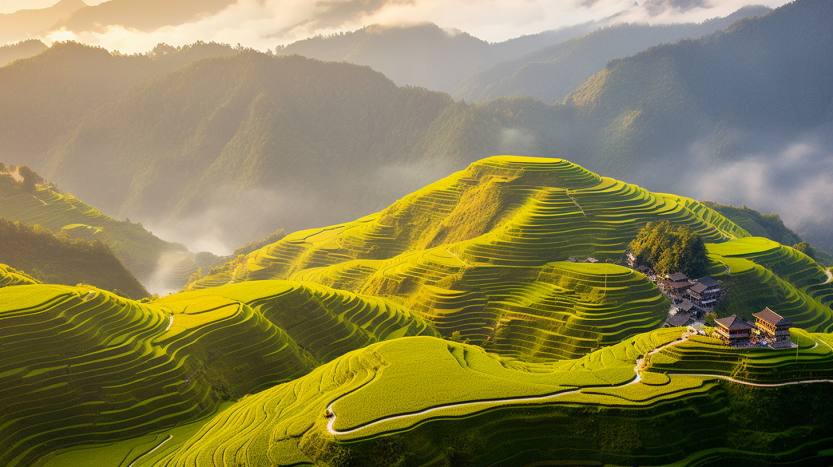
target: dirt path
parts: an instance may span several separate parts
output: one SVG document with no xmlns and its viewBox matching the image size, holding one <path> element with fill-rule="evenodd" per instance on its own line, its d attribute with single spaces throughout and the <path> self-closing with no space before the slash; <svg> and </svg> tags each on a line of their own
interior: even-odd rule
<svg viewBox="0 0 833 467">
<path fill-rule="evenodd" d="M 827 269 L 826 268 L 825 273 L 827 277 L 827 281 L 823 283 L 826 284 L 833 283 L 833 269 Z"/>
<path fill-rule="evenodd" d="M 588 387 L 583 387 L 577 389 L 537 396 L 524 396 L 512 398 L 490 399 L 485 400 L 454 403 L 434 407 L 415 412 L 387 417 L 347 430 L 335 430 L 334 426 L 337 417 L 332 408 L 337 399 L 328 405 L 326 413 L 331 415 L 327 425 L 328 432 L 334 436 L 350 435 L 373 427 L 386 422 L 416 418 L 450 409 L 467 408 L 480 408 L 481 410 L 502 405 L 510 405 L 520 402 L 550 402 L 571 395 L 577 394 Z M 656 348 L 647 353 L 644 357 L 637 360 L 634 369 L 635 377 L 631 380 L 617 386 L 605 386 L 605 388 L 619 388 L 641 383 L 641 374 L 644 369 L 646 359 L 655 354 L 667 348 L 683 342 L 689 338 L 687 334 L 680 338 Z"/>
<path fill-rule="evenodd" d="M 518 403 L 541 402 L 552 402 L 564 397 L 580 393 L 585 387 L 546 395 L 536 396 L 524 396 L 513 398 L 495 399 L 447 404 L 410 413 L 386 417 L 348 430 L 335 430 L 336 415 L 332 408 L 337 399 L 328 405 L 327 412 L 329 419 L 327 426 L 328 432 L 334 436 L 352 435 L 387 422 L 417 418 L 451 409 L 468 408 L 477 408 L 477 411 L 499 406 L 512 405 Z M 697 374 L 675 373 L 672 376 L 685 376 L 718 379 L 747 386 L 763 388 L 772 388 L 799 385 L 828 383 L 833 384 L 833 379 L 812 379 L 778 383 L 755 383 L 739 380 L 731 377 L 711 374 Z M 652 356 L 668 348 L 684 342 L 691 336 L 687 333 L 680 338 L 649 351 L 646 355 L 636 361 L 634 368 L 634 379 L 616 386 L 605 386 L 611 389 L 627 387 L 641 382 L 641 374 L 645 369 L 647 360 Z M 826 345 L 833 351 L 833 347 L 822 341 Z"/>
<path fill-rule="evenodd" d="M 153 448 L 149 450 L 135 458 L 128 465 L 128 467 L 134 467 L 138 461 L 144 457 L 148 456 L 159 449 L 173 438 L 173 435 L 169 434 L 162 441 Z"/>
</svg>

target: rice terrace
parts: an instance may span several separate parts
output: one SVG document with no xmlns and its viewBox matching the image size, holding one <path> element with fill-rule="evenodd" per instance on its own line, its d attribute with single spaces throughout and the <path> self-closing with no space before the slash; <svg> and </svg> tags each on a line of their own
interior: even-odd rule
<svg viewBox="0 0 833 467">
<path fill-rule="evenodd" d="M 505 466 L 526 465 L 833 466 L 833 175 L 829 151 L 833 125 L 833 1 L 823 0 L 586 2 L 512 1 L 309 2 L 81 0 L 0 1 L 0 466 Z"/>
</svg>

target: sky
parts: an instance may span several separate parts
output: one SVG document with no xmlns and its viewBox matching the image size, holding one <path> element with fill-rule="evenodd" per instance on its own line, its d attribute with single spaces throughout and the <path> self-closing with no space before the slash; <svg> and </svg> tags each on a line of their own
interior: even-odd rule
<svg viewBox="0 0 833 467">
<path fill-rule="evenodd" d="M 239 44 L 263 50 L 318 34 L 326 34 L 357 29 L 369 24 L 396 24 L 432 22 L 449 29 L 458 29 L 492 42 L 594 20 L 602 20 L 615 16 L 620 21 L 663 23 L 703 20 L 728 14 L 744 6 L 756 4 L 776 7 L 785 4 L 786 0 L 238 0 L 234 4 L 217 14 L 194 22 L 142 32 L 114 25 L 97 32 L 57 31 L 43 38 L 48 42 L 59 40 L 76 40 L 126 52 L 142 52 L 161 42 L 180 45 L 200 40 Z M 0 12 L 48 5 L 55 0 L 0 0 Z M 88 0 L 88 3 L 100 3 L 102 0 Z"/>
</svg>

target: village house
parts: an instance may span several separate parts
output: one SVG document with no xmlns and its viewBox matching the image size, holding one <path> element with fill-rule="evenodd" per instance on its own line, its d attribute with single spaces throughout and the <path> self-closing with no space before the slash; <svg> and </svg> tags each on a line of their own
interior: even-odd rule
<svg viewBox="0 0 833 467">
<path fill-rule="evenodd" d="M 770 346 L 775 347 L 790 347 L 792 344 L 789 329 L 792 325 L 791 321 L 783 317 L 767 307 L 760 312 L 752 314 L 756 320 L 755 326 L 759 334 L 769 341 Z"/>
<path fill-rule="evenodd" d="M 722 295 L 722 288 L 719 282 L 712 278 L 707 276 L 696 280 L 685 292 L 687 299 L 691 301 L 699 311 L 703 313 L 713 311 Z"/>
<path fill-rule="evenodd" d="M 751 341 L 753 327 L 743 319 L 735 315 L 728 316 L 730 317 L 720 318 L 715 320 L 716 325 L 716 331 L 723 341 L 729 345 L 735 347 L 739 347 L 748 346 Z"/>
<path fill-rule="evenodd" d="M 660 281 L 659 285 L 662 291 L 670 297 L 674 303 L 681 303 L 686 297 L 686 292 L 691 285 L 691 282 L 686 274 L 679 272 L 666 275 L 664 280 Z"/>
<path fill-rule="evenodd" d="M 668 318 L 665 324 L 665 327 L 681 327 L 686 326 L 694 322 L 690 313 L 681 311 L 677 311 L 677 312 L 670 316 Z"/>
</svg>

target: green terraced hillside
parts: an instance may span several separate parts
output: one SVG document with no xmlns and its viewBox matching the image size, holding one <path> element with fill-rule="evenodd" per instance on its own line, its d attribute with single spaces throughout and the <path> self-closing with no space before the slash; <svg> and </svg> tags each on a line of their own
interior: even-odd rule
<svg viewBox="0 0 833 467">
<path fill-rule="evenodd" d="M 190 274 L 199 267 L 208 265 L 217 259 L 208 254 L 194 255 L 181 245 L 170 243 L 162 240 L 143 228 L 141 224 L 115 220 L 70 194 L 62 192 L 53 185 L 45 183 L 35 174 L 30 175 L 34 178 L 28 185 L 18 171 L 0 164 L 0 218 L 32 225 L 40 225 L 58 234 L 65 234 L 70 237 L 87 240 L 98 240 L 107 245 L 129 270 L 145 284 L 157 288 L 177 288 L 186 282 Z M 162 263 L 171 265 L 170 277 L 160 277 Z"/>
<path fill-rule="evenodd" d="M 38 281 L 27 274 L 4 264 L 0 264 L 0 287 L 6 287 L 18 285 L 30 285 L 38 283 Z"/>
<path fill-rule="evenodd" d="M 41 282 L 70 285 L 81 284 L 89 284 L 131 298 L 142 298 L 148 296 L 148 292 L 143 286 L 124 266 L 108 247 L 101 242 L 68 238 L 64 236 L 59 236 L 37 226 L 32 227 L 0 218 L 0 263 L 25 272 L 33 278 Z"/>
<path fill-rule="evenodd" d="M 750 238 L 748 232 L 704 203 L 676 195 L 652 193 L 635 185 L 600 176 L 566 160 L 512 156 L 490 157 L 408 196 L 380 212 L 349 223 L 298 232 L 233 261 L 191 284 L 192 289 L 232 282 L 272 278 L 302 280 L 389 299 L 415 311 L 446 337 L 455 336 L 499 354 L 537 361 L 573 358 L 661 325 L 669 305 L 656 288 L 639 273 L 612 264 L 580 262 L 590 256 L 605 261 L 621 261 L 628 243 L 645 223 L 662 219 L 688 226 L 709 242 L 712 274 L 726 280 L 730 297 L 720 312 L 748 315 L 768 305 L 811 331 L 833 331 L 832 290 L 820 265 L 799 252 L 768 240 Z M 742 245 L 758 245 L 762 252 L 745 259 L 748 267 L 732 271 L 726 263 L 737 264 Z M 772 248 L 783 253 L 781 259 L 762 253 Z"/>
<path fill-rule="evenodd" d="M 425 323 L 402 308 L 376 298 L 367 298 L 318 285 L 266 280 L 176 295 L 154 302 L 135 302 L 94 288 L 47 285 L 21 285 L 0 288 L 0 401 L 3 411 L 0 417 L 0 465 L 27 465 L 61 449 L 92 443 L 112 444 L 197 421 L 216 412 L 223 403 L 302 375 L 341 354 L 385 339 L 434 333 Z"/>
<path fill-rule="evenodd" d="M 649 192 L 636 186 L 599 176 L 565 160 L 526 157 L 501 156 L 482 160 L 403 199 L 383 211 L 347 224 L 299 232 L 239 258 L 191 285 L 195 288 L 253 279 L 292 278 L 386 298 L 414 311 L 446 337 L 456 336 L 498 353 L 539 361 L 576 357 L 661 325 L 670 304 L 643 275 L 613 264 L 570 263 L 567 258 L 593 256 L 605 260 L 620 260 L 635 232 L 650 220 L 664 219 L 688 225 L 709 240 L 722 241 L 748 234 L 708 207 L 686 198 Z"/>
<path fill-rule="evenodd" d="M 833 379 L 833 336 L 795 332 L 793 337 L 801 346 L 796 350 L 742 350 L 722 348 L 714 338 L 696 336 L 681 341 L 679 328 L 646 333 L 578 359 L 542 366 L 498 357 L 473 346 L 424 337 L 387 341 L 343 356 L 303 377 L 241 400 L 213 418 L 187 440 L 176 440 L 144 459 L 149 465 L 280 465 L 312 463 L 361 465 L 374 462 L 419 464 L 428 463 L 515 465 L 551 460 L 570 465 L 603 463 L 655 465 L 677 462 L 703 466 L 719 459 L 741 465 L 769 462 L 801 462 L 812 465 L 829 462 L 833 453 L 822 450 L 833 441 L 832 408 L 826 401 Z M 771 386 L 755 387 L 762 380 Z"/>
<path fill-rule="evenodd" d="M 722 280 L 728 292 L 726 298 L 719 308 L 724 315 L 737 314 L 751 320 L 751 314 L 768 306 L 792 320 L 796 326 L 820 332 L 833 332 L 833 283 L 823 267 L 806 255 L 792 248 L 764 238 L 750 237 L 717 244 L 708 244 L 707 248 L 713 264 L 712 272 L 715 277 Z"/>
</svg>

